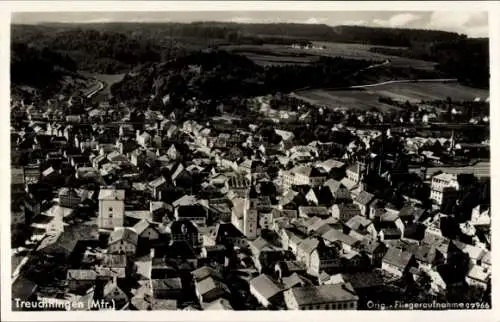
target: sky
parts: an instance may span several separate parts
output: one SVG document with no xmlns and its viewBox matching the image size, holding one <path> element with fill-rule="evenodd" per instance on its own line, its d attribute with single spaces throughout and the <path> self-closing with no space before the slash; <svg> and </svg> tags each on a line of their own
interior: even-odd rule
<svg viewBox="0 0 500 322">
<path fill-rule="evenodd" d="M 20 12 L 12 13 L 12 23 L 33 24 L 47 22 L 80 23 L 133 22 L 182 22 L 205 21 L 221 21 L 247 23 L 266 23 L 282 22 L 336 25 L 352 25 L 411 28 L 441 30 L 461 33 L 471 37 L 488 37 L 488 16 L 487 11 L 467 11 L 366 11 L 235 11 L 182 11 L 150 12 L 35 12 Z"/>
</svg>

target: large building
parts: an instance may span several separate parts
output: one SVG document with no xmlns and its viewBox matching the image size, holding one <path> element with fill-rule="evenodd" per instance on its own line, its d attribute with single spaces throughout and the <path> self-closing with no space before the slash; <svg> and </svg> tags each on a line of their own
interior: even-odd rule
<svg viewBox="0 0 500 322">
<path fill-rule="evenodd" d="M 342 283 L 338 284 L 331 284 L 316 286 L 311 286 L 295 287 L 284 292 L 284 297 L 287 309 L 292 310 L 356 310 L 357 308 L 358 297 L 350 284 L 346 283 Z"/>
<path fill-rule="evenodd" d="M 456 194 L 459 188 L 458 178 L 456 174 L 442 173 L 432 178 L 431 187 L 431 192 L 430 199 L 436 204 L 440 206 L 444 205 L 448 200 L 451 200 L 456 197 Z"/>
<path fill-rule="evenodd" d="M 99 199 L 98 229 L 112 230 L 116 227 L 124 227 L 124 210 L 125 206 L 124 202 L 125 196 L 125 191 L 112 188 L 101 188 L 98 199 Z"/>
<path fill-rule="evenodd" d="M 310 166 L 297 166 L 288 171 L 283 171 L 281 174 L 281 178 L 283 186 L 288 187 L 295 185 L 308 185 L 312 187 L 315 187 L 323 185 L 327 178 L 326 173 L 322 171 L 322 169 Z"/>
</svg>

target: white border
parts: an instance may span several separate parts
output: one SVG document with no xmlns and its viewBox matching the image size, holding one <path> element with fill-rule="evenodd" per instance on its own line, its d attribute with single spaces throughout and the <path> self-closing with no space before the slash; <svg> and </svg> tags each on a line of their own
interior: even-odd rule
<svg viewBox="0 0 500 322">
<path fill-rule="evenodd" d="M 487 1 L 449 2 L 416 2 L 393 1 L 387 2 L 334 2 L 236 1 L 225 2 L 219 1 L 41 1 L 6 1 L 0 3 L 0 54 L 2 65 L 0 69 L 1 84 L 0 91 L 2 130 L 0 137 L 3 150 L 0 170 L 5 184 L 0 194 L 0 203 L 4 209 L 1 216 L 0 230 L 1 242 L 1 320 L 10 321 L 63 321 L 67 320 L 82 321 L 144 321 L 196 321 L 200 320 L 213 321 L 286 321 L 291 320 L 310 321 L 314 319 L 323 320 L 348 321 L 354 319 L 372 319 L 390 321 L 413 321 L 450 319 L 454 321 L 500 321 L 499 301 L 494 302 L 500 295 L 494 282 L 493 285 L 493 309 L 488 311 L 436 311 L 432 312 L 412 311 L 389 312 L 307 311 L 284 311 L 276 312 L 262 311 L 233 312 L 219 311 L 145 311 L 107 312 L 10 312 L 11 287 L 10 280 L 10 211 L 9 182 L 10 178 L 9 87 L 9 75 L 10 13 L 16 11 L 31 12 L 52 11 L 106 11 L 110 12 L 125 11 L 328 11 L 376 11 L 489 11 L 491 72 L 491 89 L 500 89 L 500 9 L 500 3 Z M 500 153 L 495 134 L 500 134 L 498 127 L 500 114 L 496 109 L 500 108 L 500 99 L 498 90 L 491 90 L 491 167 L 492 179 L 496 177 L 498 171 L 495 167 Z M 500 261 L 496 260 L 500 248 L 493 246 L 493 283 L 499 275 Z M 495 241 L 500 220 L 494 218 L 492 224 L 492 239 Z M 495 214 L 499 208 L 498 198 L 492 197 L 492 213 Z M 492 196 L 498 196 L 500 192 L 495 181 L 492 181 Z"/>
</svg>

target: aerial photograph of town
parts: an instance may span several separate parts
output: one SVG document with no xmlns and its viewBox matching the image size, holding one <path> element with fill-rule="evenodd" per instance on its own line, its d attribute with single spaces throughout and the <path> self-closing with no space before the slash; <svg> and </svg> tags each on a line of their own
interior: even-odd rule
<svg viewBox="0 0 500 322">
<path fill-rule="evenodd" d="M 10 211 L 11 311 L 75 311 L 336 310 L 491 310 L 490 67 L 488 12 L 415 11 L 247 12 L 216 11 L 138 12 L 12 12 L 10 30 Z"/>
</svg>

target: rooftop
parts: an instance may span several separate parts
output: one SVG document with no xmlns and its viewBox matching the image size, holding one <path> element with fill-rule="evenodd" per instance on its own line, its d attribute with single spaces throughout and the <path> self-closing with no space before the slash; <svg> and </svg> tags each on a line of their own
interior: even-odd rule
<svg viewBox="0 0 500 322">
<path fill-rule="evenodd" d="M 106 188 L 104 188 L 100 190 L 98 199 L 101 200 L 118 200 L 123 201 L 125 198 L 125 190 L 112 189 Z"/>
<path fill-rule="evenodd" d="M 316 286 L 308 286 L 292 288 L 291 291 L 299 306 L 305 305 L 324 304 L 335 302 L 357 301 L 358 297 L 349 282 L 344 284 L 331 284 Z"/>
</svg>

